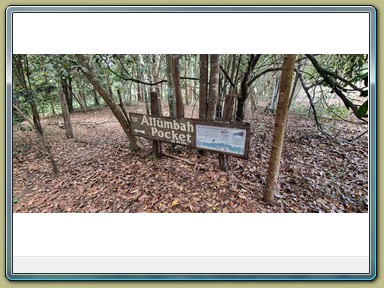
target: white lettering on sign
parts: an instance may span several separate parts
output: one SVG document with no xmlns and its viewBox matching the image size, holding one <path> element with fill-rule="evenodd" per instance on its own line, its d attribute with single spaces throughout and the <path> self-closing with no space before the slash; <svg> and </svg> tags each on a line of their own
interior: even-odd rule
<svg viewBox="0 0 384 288">
<path fill-rule="evenodd" d="M 168 142 L 185 145 L 192 145 L 192 136 L 194 132 L 194 125 L 190 121 L 186 121 L 186 123 L 182 123 L 177 119 L 169 120 L 161 119 L 153 117 L 147 115 L 143 115 L 140 123 L 141 127 L 144 126 L 150 126 L 150 136 L 156 137 L 154 139 L 162 138 Z M 137 133 L 141 130 L 133 130 Z"/>
<path fill-rule="evenodd" d="M 169 121 L 167 121 L 163 119 L 157 119 L 153 117 L 148 117 L 144 115 L 141 122 L 141 125 L 149 125 L 147 126 L 162 128 L 174 130 L 180 130 L 180 131 L 193 133 L 194 131 L 194 127 L 188 120 L 186 124 L 182 123 L 178 123 L 177 120 Z"/>
</svg>

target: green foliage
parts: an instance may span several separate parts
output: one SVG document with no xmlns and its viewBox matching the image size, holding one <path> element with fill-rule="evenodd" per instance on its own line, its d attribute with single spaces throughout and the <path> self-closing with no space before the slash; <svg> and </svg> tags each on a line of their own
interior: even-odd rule
<svg viewBox="0 0 384 288">
<path fill-rule="evenodd" d="M 155 161 L 157 158 L 155 154 L 156 153 L 151 152 L 149 156 L 149 158 L 151 161 Z"/>
<path fill-rule="evenodd" d="M 367 117 L 368 109 L 368 100 L 366 100 L 359 108 L 357 112 L 357 117 L 361 118 L 363 117 Z"/>
<path fill-rule="evenodd" d="M 334 104 L 330 104 L 324 111 L 323 109 L 325 116 L 326 116 L 334 118 L 336 114 L 342 118 L 346 118 L 349 114 L 350 116 L 350 112 L 344 105 Z"/>
</svg>

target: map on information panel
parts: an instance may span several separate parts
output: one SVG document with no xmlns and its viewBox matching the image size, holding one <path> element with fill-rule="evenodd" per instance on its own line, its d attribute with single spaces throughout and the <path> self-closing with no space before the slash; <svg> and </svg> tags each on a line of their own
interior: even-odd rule
<svg viewBox="0 0 384 288">
<path fill-rule="evenodd" d="M 244 129 L 222 127 L 203 125 L 196 125 L 196 147 L 236 154 L 243 155 L 245 150 L 246 140 L 246 130 Z"/>
</svg>

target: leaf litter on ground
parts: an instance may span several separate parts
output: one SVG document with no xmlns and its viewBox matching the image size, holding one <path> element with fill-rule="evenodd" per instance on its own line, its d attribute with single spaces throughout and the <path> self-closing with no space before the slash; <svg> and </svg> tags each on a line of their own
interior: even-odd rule
<svg viewBox="0 0 384 288">
<path fill-rule="evenodd" d="M 168 144 L 163 144 L 163 149 L 167 154 L 175 157 L 165 157 L 154 159 L 151 148 L 152 141 L 140 138 L 143 149 L 136 154 L 131 151 L 124 133 L 108 108 L 102 108 L 97 110 L 73 113 L 71 117 L 74 129 L 75 139 L 66 139 L 64 130 L 57 125 L 50 125 L 62 119 L 43 119 L 43 126 L 60 172 L 59 176 L 54 177 L 47 156 L 39 147 L 38 139 L 32 131 L 14 131 L 13 160 L 13 212 L 50 213 L 64 212 L 77 213 L 136 213 L 140 212 L 163 213 L 345 213 L 368 212 L 368 138 L 366 134 L 353 142 L 345 140 L 361 133 L 363 127 L 339 121 L 331 122 L 336 139 L 325 138 L 314 129 L 313 119 L 306 117 L 290 114 L 287 126 L 279 177 L 279 183 L 274 203 L 264 203 L 262 198 L 273 134 L 274 116 L 257 111 L 245 120 L 251 123 L 251 136 L 249 156 L 247 160 L 230 157 L 230 168 L 228 172 L 219 171 L 217 154 L 208 152 L 202 155 L 187 147 L 177 146 L 173 148 Z M 131 111 L 145 111 L 144 106 L 127 107 Z M 75 123 L 103 123 L 100 125 L 79 125 Z"/>
</svg>

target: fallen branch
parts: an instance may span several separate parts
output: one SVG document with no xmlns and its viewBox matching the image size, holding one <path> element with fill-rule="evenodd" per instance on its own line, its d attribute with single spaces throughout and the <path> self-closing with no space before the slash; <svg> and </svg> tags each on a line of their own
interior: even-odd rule
<svg viewBox="0 0 384 288">
<path fill-rule="evenodd" d="M 13 154 L 13 157 L 18 160 L 19 164 L 20 163 L 24 162 L 15 154 Z"/>
<path fill-rule="evenodd" d="M 92 126 L 100 125 L 104 124 L 108 122 L 108 120 L 104 120 L 106 121 L 98 122 L 72 122 L 72 125 L 81 125 L 79 126 L 88 125 L 94 125 Z M 61 128 L 64 128 L 64 123 L 62 122 L 50 122 L 45 125 L 57 125 Z"/>
<path fill-rule="evenodd" d="M 86 144 L 90 144 L 88 142 L 83 140 L 77 139 L 75 139 L 74 142 Z"/>
<path fill-rule="evenodd" d="M 165 156 L 179 160 L 194 166 L 194 169 L 197 169 L 205 171 L 208 170 L 204 165 L 190 161 L 186 159 L 176 156 L 163 152 L 162 154 Z"/>
<path fill-rule="evenodd" d="M 75 123 L 73 124 L 84 125 L 101 125 L 109 121 L 106 120 L 102 122 L 83 122 Z"/>
<path fill-rule="evenodd" d="M 364 135 L 369 131 L 367 130 L 365 131 L 359 135 L 354 138 L 350 139 L 348 139 L 349 142 L 353 142 L 358 139 Z"/>
</svg>

